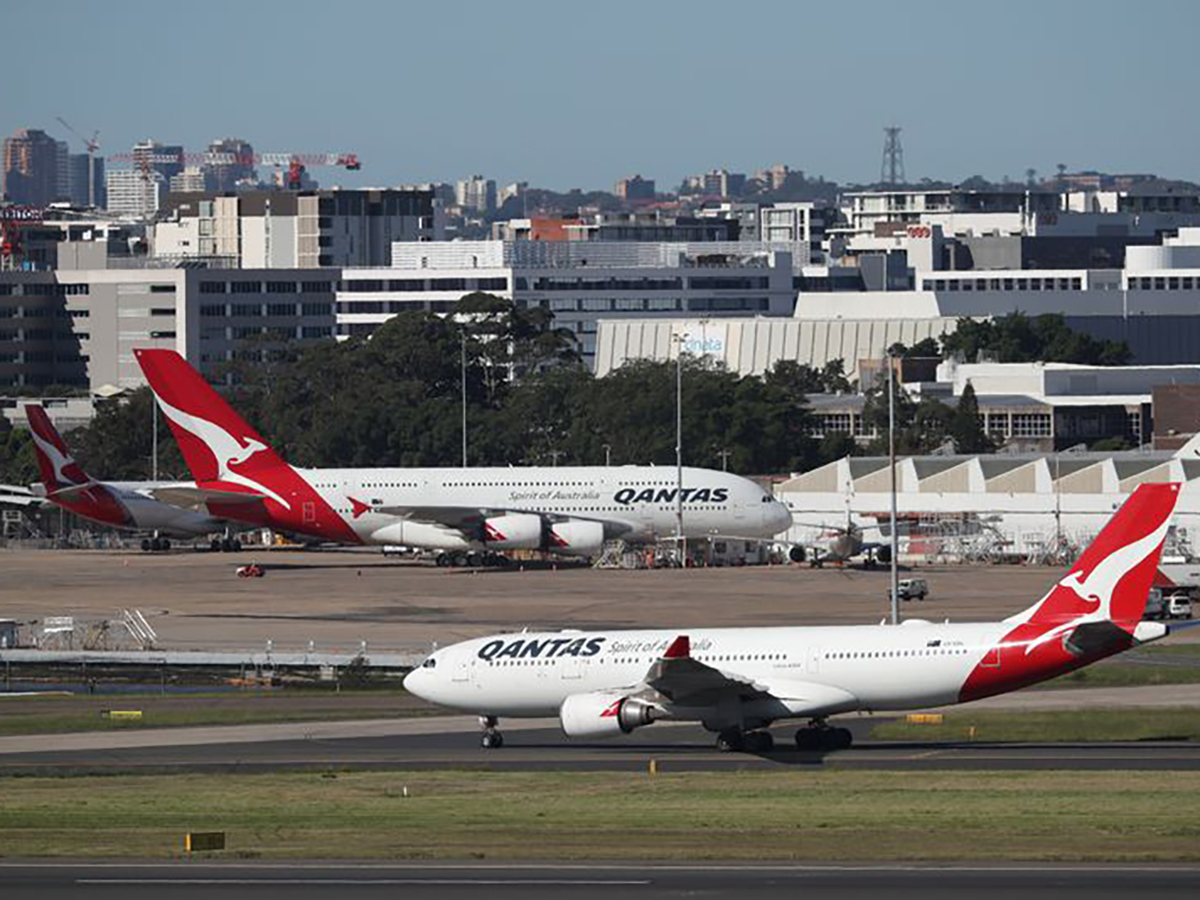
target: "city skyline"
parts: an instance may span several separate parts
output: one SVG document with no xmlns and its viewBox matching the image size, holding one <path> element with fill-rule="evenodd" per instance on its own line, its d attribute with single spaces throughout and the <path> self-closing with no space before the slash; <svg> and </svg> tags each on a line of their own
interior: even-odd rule
<svg viewBox="0 0 1200 900">
<path fill-rule="evenodd" d="M 1148 172 L 1200 182 L 1194 151 L 1200 125 L 1169 110 L 1187 108 L 1187 91 L 1197 67 L 1187 43 L 1200 14 L 1192 4 L 1162 0 L 1148 7 L 1158 20 L 1173 23 L 1149 40 L 1117 42 L 1113 36 L 1126 8 L 1110 1 L 1080 8 L 1066 3 L 1007 3 L 1001 15 L 978 4 L 953 11 L 938 3 L 866 4 L 849 28 L 843 15 L 824 7 L 769 3 L 757 5 L 736 22 L 715 4 L 608 4 L 602 9 L 570 10 L 537 1 L 501 8 L 472 3 L 436 10 L 363 3 L 336 7 L 304 2 L 278 7 L 209 3 L 205 15 L 164 32 L 161 9 L 139 1 L 122 4 L 123 16 L 90 4 L 70 4 L 55 25 L 56 60 L 74 59 L 75 66 L 43 66 L 35 87 L 9 94 L 0 131 L 39 127 L 82 153 L 83 144 L 55 121 L 60 115 L 86 136 L 99 129 L 102 156 L 125 151 L 145 137 L 200 150 L 216 138 L 243 136 L 262 151 L 353 151 L 363 159 L 363 171 L 316 173 L 323 183 L 356 186 L 452 181 L 478 171 L 500 182 L 527 181 L 536 186 L 611 190 L 615 179 L 638 173 L 670 191 L 687 175 L 720 166 L 747 174 L 777 162 L 845 184 L 877 181 L 885 124 L 901 125 L 908 179 L 1023 178 L 1027 167 L 1049 177 L 1060 161 L 1074 171 Z M 33 73 L 44 62 L 37 41 L 24 41 L 8 50 L 14 71 Z M 45 12 L 15 6 L 4 13 L 13 33 L 47 27 Z M 125 42 L 157 48 L 145 56 L 111 51 Z"/>
</svg>

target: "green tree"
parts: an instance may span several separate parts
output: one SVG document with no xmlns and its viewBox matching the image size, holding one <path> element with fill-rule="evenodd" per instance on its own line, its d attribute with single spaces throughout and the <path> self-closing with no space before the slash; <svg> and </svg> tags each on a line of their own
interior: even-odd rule
<svg viewBox="0 0 1200 900">
<path fill-rule="evenodd" d="M 986 453 L 993 452 L 996 446 L 988 435 L 980 420 L 979 405 L 973 385 L 969 381 L 964 388 L 949 423 L 949 433 L 954 441 L 957 453 Z"/>
<path fill-rule="evenodd" d="M 1132 354 L 1127 344 L 1108 340 L 1100 340 L 1070 328 L 1061 314 L 1044 314 L 1031 318 L 1017 311 L 1006 316 L 989 320 L 959 319 L 956 330 L 942 339 L 944 354 L 959 353 L 969 362 L 975 361 L 985 351 L 998 362 L 1026 362 L 1038 360 L 1096 365 L 1125 365 L 1131 360 Z"/>
</svg>

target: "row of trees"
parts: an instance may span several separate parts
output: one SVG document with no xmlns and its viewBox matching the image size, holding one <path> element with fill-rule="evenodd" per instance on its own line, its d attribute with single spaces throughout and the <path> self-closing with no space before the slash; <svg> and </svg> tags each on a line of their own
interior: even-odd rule
<svg viewBox="0 0 1200 900">
<path fill-rule="evenodd" d="M 230 384 L 229 401 L 293 463 L 308 466 L 441 466 L 458 464 L 461 454 L 461 403 L 465 375 L 470 465 L 673 463 L 675 456 L 675 363 L 633 362 L 598 380 L 580 363 L 571 334 L 554 327 L 550 312 L 477 293 L 460 300 L 457 319 L 413 311 L 393 317 L 370 337 L 296 347 L 252 346 L 220 373 Z M 850 453 L 886 453 L 885 438 L 863 447 L 841 433 L 816 440 L 807 394 L 851 391 L 841 360 L 818 369 L 784 360 L 762 376 L 741 376 L 714 365 L 707 358 L 685 357 L 683 365 L 683 444 L 686 463 L 752 473 L 802 471 Z M 1054 316 L 1031 319 L 1019 315 L 981 324 L 964 319 L 940 348 L 927 342 L 894 351 L 918 355 L 990 349 L 1003 361 L 1040 358 L 1125 360 L 1128 348 L 1074 334 Z M 151 470 L 153 403 L 148 388 L 118 403 L 104 404 L 91 424 L 70 433 L 70 443 L 84 467 L 99 478 L 146 479 Z M 923 453 L 952 443 L 959 452 L 987 452 L 995 448 L 980 425 L 975 391 L 968 386 L 955 408 L 928 398 L 916 403 L 897 385 L 897 446 L 900 453 Z M 0 482 L 22 484 L 38 478 L 28 433 L 0 426 Z M 164 424 L 160 430 L 158 469 L 161 477 L 187 478 L 185 466 Z M 865 421 L 887 435 L 886 387 L 867 393 Z"/>
</svg>

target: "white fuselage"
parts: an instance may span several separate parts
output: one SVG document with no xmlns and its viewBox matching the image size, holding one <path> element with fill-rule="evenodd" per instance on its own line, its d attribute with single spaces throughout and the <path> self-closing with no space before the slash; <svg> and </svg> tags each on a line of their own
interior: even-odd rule
<svg viewBox="0 0 1200 900">
<path fill-rule="evenodd" d="M 604 467 L 317 469 L 296 469 L 365 543 L 410 545 L 460 550 L 481 545 L 470 529 L 457 528 L 444 510 L 526 512 L 554 520 L 580 520 L 604 523 L 605 537 L 644 542 L 675 535 L 677 520 L 677 473 L 673 467 L 620 466 Z M 689 539 L 721 535 L 765 539 L 789 528 L 792 519 L 786 507 L 752 481 L 729 473 L 684 467 L 683 535 Z M 413 515 L 397 514 L 396 510 L 414 509 Z"/>
<path fill-rule="evenodd" d="M 405 687 L 431 702 L 483 715 L 519 717 L 556 716 L 565 698 L 574 694 L 635 688 L 674 639 L 684 632 L 690 637 L 692 658 L 726 674 L 788 696 L 787 685 L 803 683 L 800 695 L 812 695 L 812 686 L 822 686 L 850 697 L 837 711 L 910 709 L 957 703 L 965 680 L 1012 627 L 1005 623 L 939 625 L 912 619 L 900 626 L 785 627 L 507 634 L 474 639 L 439 650 L 405 679 Z M 540 647 L 535 655 L 528 645 L 556 641 Z"/>
</svg>

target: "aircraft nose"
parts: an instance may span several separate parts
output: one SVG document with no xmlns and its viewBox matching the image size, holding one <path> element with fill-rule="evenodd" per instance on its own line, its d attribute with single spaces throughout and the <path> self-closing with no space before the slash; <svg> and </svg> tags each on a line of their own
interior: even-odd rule
<svg viewBox="0 0 1200 900">
<path fill-rule="evenodd" d="M 403 680 L 402 684 L 405 690 L 414 695 L 423 699 L 428 699 L 422 691 L 422 684 L 424 680 L 422 676 L 422 671 L 419 667 L 411 671 Z"/>
<path fill-rule="evenodd" d="M 790 528 L 793 523 L 792 513 L 782 501 L 774 501 L 774 509 L 771 517 L 772 525 L 775 529 L 774 533 L 777 534 Z"/>
</svg>

